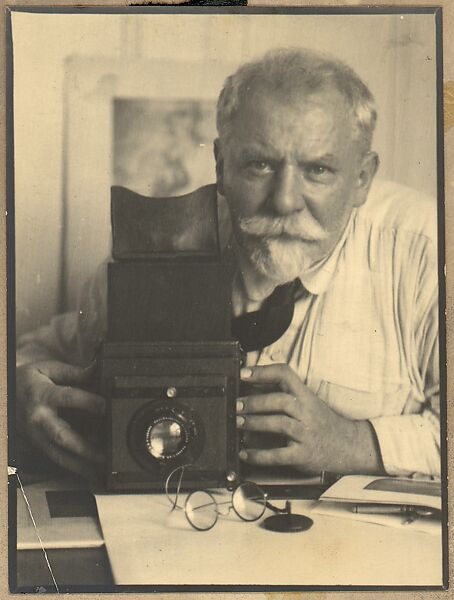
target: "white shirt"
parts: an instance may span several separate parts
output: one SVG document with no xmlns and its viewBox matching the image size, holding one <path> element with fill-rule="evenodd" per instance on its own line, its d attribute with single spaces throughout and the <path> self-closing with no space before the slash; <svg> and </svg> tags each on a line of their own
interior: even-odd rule
<svg viewBox="0 0 454 600">
<path fill-rule="evenodd" d="M 284 362 L 291 366 L 309 388 L 338 413 L 352 419 L 369 419 L 376 432 L 385 469 L 390 476 L 420 474 L 440 476 L 438 318 L 438 281 L 436 201 L 408 188 L 387 182 L 375 182 L 366 203 L 354 212 L 341 239 L 329 257 L 300 278 L 306 290 L 297 301 L 291 325 L 280 339 L 262 351 L 247 354 L 248 365 Z M 19 354 L 19 362 L 34 360 L 49 349 L 63 360 L 83 364 L 89 362 L 105 331 L 105 265 L 85 291 L 79 313 L 70 313 L 54 318 L 51 325 L 24 336 L 18 343 L 24 347 Z"/>
<path fill-rule="evenodd" d="M 286 362 L 295 370 L 306 385 L 338 413 L 352 419 L 368 419 L 373 425 L 378 438 L 385 470 L 392 475 L 408 475 L 419 473 L 438 475 L 440 470 L 439 441 L 438 277 L 436 231 L 436 202 L 402 186 L 381 182 L 373 187 L 365 205 L 355 211 L 343 237 L 327 261 L 314 271 L 301 278 L 308 293 L 296 302 L 292 323 L 282 338 L 263 350 L 248 357 L 248 365 Z"/>
</svg>

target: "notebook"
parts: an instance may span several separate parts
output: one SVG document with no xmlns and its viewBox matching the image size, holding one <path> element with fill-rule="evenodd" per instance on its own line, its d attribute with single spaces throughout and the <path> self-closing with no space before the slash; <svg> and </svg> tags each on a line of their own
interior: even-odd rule
<svg viewBox="0 0 454 600">
<path fill-rule="evenodd" d="M 75 485 L 64 482 L 41 482 L 17 487 L 17 550 L 37 549 L 78 548 L 92 548 L 102 546 L 104 542 L 98 522 L 95 499 L 91 492 Z"/>
</svg>

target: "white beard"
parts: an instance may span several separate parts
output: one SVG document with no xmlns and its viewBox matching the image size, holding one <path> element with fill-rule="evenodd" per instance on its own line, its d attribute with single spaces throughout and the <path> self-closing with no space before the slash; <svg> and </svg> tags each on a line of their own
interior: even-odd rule
<svg viewBox="0 0 454 600">
<path fill-rule="evenodd" d="M 310 251 L 308 254 L 308 243 L 298 240 L 284 240 L 277 238 L 263 238 L 259 239 L 249 237 L 243 240 L 243 247 L 255 268 L 263 275 L 279 284 L 285 283 L 293 280 L 309 268 L 314 261 L 310 259 Z"/>
<path fill-rule="evenodd" d="M 293 280 L 300 275 L 321 258 L 321 249 L 327 234 L 323 229 L 307 211 L 286 216 L 276 217 L 265 216 L 241 217 L 237 220 L 236 234 L 240 245 L 257 271 L 269 279 L 279 284 L 285 283 Z"/>
</svg>

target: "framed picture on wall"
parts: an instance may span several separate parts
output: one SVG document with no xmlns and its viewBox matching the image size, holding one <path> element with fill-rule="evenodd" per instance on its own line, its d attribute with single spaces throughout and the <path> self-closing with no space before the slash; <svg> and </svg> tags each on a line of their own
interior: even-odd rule
<svg viewBox="0 0 454 600">
<path fill-rule="evenodd" d="M 10 236 L 15 236 L 16 256 L 9 273 L 17 288 L 10 301 L 19 338 L 8 349 L 18 362 L 9 382 L 11 547 L 10 582 L 11 591 L 258 591 L 329 589 L 443 589 L 447 584 L 447 449 L 441 40 L 441 8 L 279 9 L 60 8 L 11 8 L 8 13 L 9 91 L 9 142 L 15 158 L 9 173 Z"/>
</svg>

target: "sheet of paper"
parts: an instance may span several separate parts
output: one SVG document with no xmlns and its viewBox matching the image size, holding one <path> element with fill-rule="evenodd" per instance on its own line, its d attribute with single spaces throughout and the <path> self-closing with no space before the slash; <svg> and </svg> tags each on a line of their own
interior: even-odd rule
<svg viewBox="0 0 454 600">
<path fill-rule="evenodd" d="M 265 530 L 262 521 L 250 523 L 242 521 L 232 512 L 223 515 L 211 530 L 202 532 L 191 528 L 182 510 L 172 510 L 164 494 L 134 494 L 130 495 L 96 495 L 99 517 L 115 583 L 124 585 L 133 584 L 173 585 L 177 584 L 300 585 L 441 585 L 441 538 L 416 531 L 384 527 L 374 524 L 319 514 L 311 509 L 318 503 L 307 500 L 292 500 L 292 512 L 310 516 L 314 521 L 312 528 L 302 533 L 281 534 Z M 283 501 L 276 501 L 277 506 L 283 506 Z M 184 504 L 184 494 L 179 503 Z"/>
</svg>

